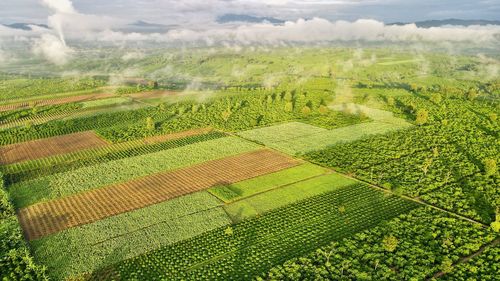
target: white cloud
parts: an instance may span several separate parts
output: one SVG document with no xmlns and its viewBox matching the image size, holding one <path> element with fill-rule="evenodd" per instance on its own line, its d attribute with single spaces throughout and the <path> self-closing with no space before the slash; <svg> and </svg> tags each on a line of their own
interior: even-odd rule
<svg viewBox="0 0 500 281">
<path fill-rule="evenodd" d="M 41 36 L 41 37 L 34 40 L 34 44 L 32 50 L 34 54 L 44 56 L 48 60 L 53 63 L 57 65 L 63 65 L 68 61 L 73 50 L 64 44 L 59 38 L 54 35 L 46 33 Z"/>
<path fill-rule="evenodd" d="M 389 41 L 393 42 L 410 41 L 419 41 L 438 42 L 442 41 L 461 42 L 478 42 L 495 41 L 500 35 L 500 26 L 478 26 L 462 27 L 456 26 L 425 28 L 420 28 L 413 24 L 400 26 L 392 25 L 388 26 L 381 22 L 375 20 L 363 19 L 354 22 L 340 21 L 332 22 L 319 18 L 308 20 L 300 19 L 295 22 L 287 22 L 283 25 L 273 25 L 268 23 L 247 25 L 243 25 L 236 27 L 222 27 L 204 31 L 186 30 L 188 29 L 173 30 L 167 33 L 168 40 L 175 41 L 198 41 L 203 42 L 234 41 L 243 44 L 276 44 L 284 42 L 310 43 L 315 42 L 342 41 Z"/>
<path fill-rule="evenodd" d="M 42 0 L 42 3 L 48 7 L 52 10 L 57 13 L 76 13 L 76 11 L 71 1 L 67 0 Z"/>
</svg>

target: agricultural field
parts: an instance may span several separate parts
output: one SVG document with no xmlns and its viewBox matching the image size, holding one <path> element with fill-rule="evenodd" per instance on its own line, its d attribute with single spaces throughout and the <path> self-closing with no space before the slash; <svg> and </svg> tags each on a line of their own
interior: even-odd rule
<svg viewBox="0 0 500 281">
<path fill-rule="evenodd" d="M 405 45 L 352 47 L 342 44 L 333 46 L 275 46 L 267 48 L 229 48 L 215 45 L 211 48 L 145 48 L 141 54 L 127 55 L 125 49 L 90 48 L 70 65 L 47 67 L 50 72 L 78 73 L 82 75 L 49 75 L 31 60 L 19 67 L 0 66 L 0 280 L 498 280 L 500 235 L 499 120 L 500 78 L 484 74 L 500 64 L 491 52 L 477 57 L 467 52 L 453 55 L 430 49 L 416 51 Z M 110 64 L 105 66 L 90 54 L 94 53 Z"/>
</svg>

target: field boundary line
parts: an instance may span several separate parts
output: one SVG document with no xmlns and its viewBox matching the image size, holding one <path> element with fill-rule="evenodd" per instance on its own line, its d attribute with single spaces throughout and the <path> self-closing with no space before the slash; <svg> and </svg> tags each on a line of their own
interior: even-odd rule
<svg viewBox="0 0 500 281">
<path fill-rule="evenodd" d="M 365 184 L 373 188 L 378 189 L 396 196 L 418 203 L 422 205 L 427 206 L 439 211 L 444 212 L 461 219 L 468 221 L 472 223 L 481 225 L 483 227 L 489 227 L 488 225 L 481 222 L 465 216 L 456 213 L 434 205 L 427 202 L 421 199 L 412 197 L 405 195 L 401 194 L 397 194 L 391 190 L 387 189 L 358 178 L 336 171 L 330 168 L 330 170 L 336 173 Z"/>
<path fill-rule="evenodd" d="M 228 202 L 224 202 L 224 205 L 229 205 L 251 198 L 255 197 L 264 193 L 288 187 L 292 185 L 314 179 L 328 175 L 333 174 L 329 169 L 325 173 L 302 179 L 292 183 L 289 183 L 275 187 L 261 191 L 258 192 L 253 194 L 246 197 L 243 197 L 239 199 L 232 201 Z M 257 178 L 261 176 L 258 176 L 254 178 Z M 214 194 L 215 198 L 219 198 L 215 196 Z M 210 191 L 207 192 L 211 193 Z"/>
</svg>

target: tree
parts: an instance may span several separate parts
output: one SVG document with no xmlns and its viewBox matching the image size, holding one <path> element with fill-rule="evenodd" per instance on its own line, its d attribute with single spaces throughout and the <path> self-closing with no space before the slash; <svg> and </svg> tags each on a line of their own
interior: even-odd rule
<svg viewBox="0 0 500 281">
<path fill-rule="evenodd" d="M 293 103 L 291 102 L 287 102 L 285 105 L 285 111 L 288 112 L 292 112 L 293 110 Z"/>
<path fill-rule="evenodd" d="M 483 161 L 485 173 L 486 176 L 491 176 L 497 173 L 497 168 L 496 161 L 493 159 L 486 159 Z"/>
<path fill-rule="evenodd" d="M 310 107 L 306 105 L 306 106 L 303 107 L 301 111 L 303 115 L 307 115 L 306 116 L 310 114 L 311 113 L 311 109 Z"/>
<path fill-rule="evenodd" d="M 495 113 L 489 113 L 489 118 L 492 122 L 496 122 L 497 118 L 497 114 Z"/>
<path fill-rule="evenodd" d="M 270 105 L 272 104 L 274 100 L 273 101 L 273 96 L 271 95 L 270 94 L 267 98 L 267 104 Z"/>
<path fill-rule="evenodd" d="M 384 249 L 389 252 L 393 252 L 397 248 L 399 241 L 397 238 L 392 235 L 390 235 L 385 237 L 384 237 L 383 241 L 382 241 Z"/>
<path fill-rule="evenodd" d="M 435 158 L 439 156 L 439 151 L 437 147 L 434 147 L 433 150 L 433 157 L 435 157 Z"/>
<path fill-rule="evenodd" d="M 477 98 L 478 94 L 477 90 L 472 88 L 467 92 L 467 94 L 466 95 L 468 100 L 472 101 Z"/>
<path fill-rule="evenodd" d="M 436 94 L 432 94 L 430 98 L 430 99 L 433 103 L 437 104 L 441 103 L 442 99 L 441 95 L 438 93 L 434 93 Z"/>
<path fill-rule="evenodd" d="M 387 104 L 390 106 L 394 106 L 395 102 L 395 99 L 392 97 L 388 97 L 387 100 Z"/>
<path fill-rule="evenodd" d="M 224 233 L 229 236 L 232 236 L 234 232 L 232 227 L 230 226 L 229 226 L 225 229 Z"/>
<path fill-rule="evenodd" d="M 496 219 L 495 221 L 491 223 L 491 227 L 493 231 L 498 232 L 500 232 L 500 207 L 497 207 L 496 214 Z"/>
<path fill-rule="evenodd" d="M 320 105 L 319 110 L 320 113 L 324 115 L 328 113 L 329 110 L 327 106 L 323 105 Z"/>
<path fill-rule="evenodd" d="M 441 267 L 440 267 L 442 272 L 445 273 L 449 273 L 453 271 L 453 264 L 452 260 L 447 257 L 445 257 L 442 262 Z"/>
<path fill-rule="evenodd" d="M 222 112 L 222 118 L 225 120 L 223 121 L 228 121 L 228 120 L 232 113 L 230 110 L 230 109 L 227 110 Z"/>
<path fill-rule="evenodd" d="M 146 122 L 146 130 L 151 131 L 155 130 L 155 123 L 152 117 L 147 117 Z"/>
<path fill-rule="evenodd" d="M 424 109 L 419 109 L 417 113 L 416 120 L 416 124 L 418 125 L 422 125 L 427 123 L 428 121 L 428 111 Z"/>
<path fill-rule="evenodd" d="M 291 102 L 293 98 L 293 96 L 291 92 L 286 92 L 286 94 L 284 96 L 284 100 L 288 102 Z"/>
</svg>

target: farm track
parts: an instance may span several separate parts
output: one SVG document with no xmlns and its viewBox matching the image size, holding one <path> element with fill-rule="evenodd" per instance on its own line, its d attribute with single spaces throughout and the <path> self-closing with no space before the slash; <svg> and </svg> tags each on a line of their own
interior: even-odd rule
<svg viewBox="0 0 500 281">
<path fill-rule="evenodd" d="M 108 143 L 99 137 L 92 131 L 85 131 L 66 135 L 31 141 L 4 146 L 0 147 L 0 164 L 4 165 L 23 161 L 36 159 L 55 155 L 68 153 L 80 150 L 91 148 L 106 146 Z"/>
<path fill-rule="evenodd" d="M 210 161 L 186 168 L 148 176 L 127 182 L 106 187 L 44 203 L 37 204 L 20 210 L 18 214 L 21 225 L 28 240 L 32 240 L 61 231 L 68 228 L 90 223 L 111 216 L 152 205 L 170 199 L 218 185 L 229 184 L 278 171 L 298 165 L 300 161 L 270 150 L 265 149 L 250 152 L 217 160 Z"/>
<path fill-rule="evenodd" d="M 460 264 L 465 263 L 466 263 L 470 260 L 480 255 L 486 250 L 489 248 L 494 247 L 500 244 L 500 238 L 498 238 L 488 243 L 481 246 L 478 251 L 477 251 L 470 255 L 463 257 L 462 257 L 453 265 L 456 266 Z M 446 273 L 442 271 L 438 271 L 440 272 L 435 273 L 432 277 L 427 279 L 429 281 L 438 279 L 445 275 L 446 275 Z"/>
</svg>

